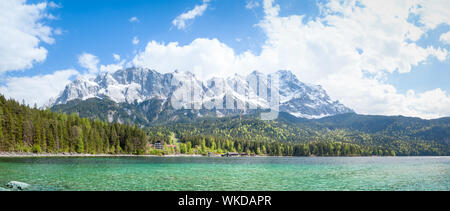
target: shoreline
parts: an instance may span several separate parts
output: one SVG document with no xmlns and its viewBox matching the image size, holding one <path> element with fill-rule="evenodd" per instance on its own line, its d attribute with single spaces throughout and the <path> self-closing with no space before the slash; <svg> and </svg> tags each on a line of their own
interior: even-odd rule
<svg viewBox="0 0 450 211">
<path fill-rule="evenodd" d="M 12 152 L 0 152 L 0 158 L 27 158 L 50 157 L 106 157 L 223 157 L 221 156 L 208 156 L 197 154 L 181 154 L 159 155 L 144 155 L 122 154 L 90 154 L 68 153 L 34 153 Z M 331 157 L 450 157 L 448 156 L 328 156 Z M 235 156 L 240 158 L 263 157 L 282 157 L 286 158 L 293 157 L 297 156 L 275 156 L 259 155 L 254 156 Z M 309 158 L 318 157 L 328 157 L 326 156 L 302 156 L 305 157 L 311 157 Z"/>
<path fill-rule="evenodd" d="M 174 154 L 175 155 L 161 155 L 163 156 L 155 155 L 144 155 L 122 154 L 89 154 L 67 153 L 31 153 L 9 152 L 0 152 L 0 158 L 15 158 L 36 157 L 206 157 L 208 156 L 198 155 Z"/>
</svg>

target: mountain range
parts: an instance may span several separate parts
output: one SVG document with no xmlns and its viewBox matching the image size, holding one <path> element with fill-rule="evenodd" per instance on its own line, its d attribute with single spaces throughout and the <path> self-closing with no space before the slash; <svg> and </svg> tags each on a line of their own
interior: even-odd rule
<svg viewBox="0 0 450 211">
<path fill-rule="evenodd" d="M 104 73 L 92 78 L 81 77 L 68 84 L 58 97 L 53 99 L 49 104 L 53 112 L 76 113 L 81 117 L 138 126 L 144 128 L 151 143 L 158 140 L 168 143 L 178 140 L 182 143 L 192 142 L 196 147 L 204 140 L 218 140 L 223 144 L 233 140 L 237 147 L 244 145 L 266 147 L 266 154 L 275 155 L 306 155 L 301 151 L 292 150 L 294 145 L 304 149 L 309 147 L 313 155 L 329 156 L 343 150 L 345 155 L 449 155 L 450 117 L 431 120 L 399 116 L 360 115 L 336 101 L 332 101 L 322 87 L 300 82 L 296 76 L 288 71 L 280 71 L 267 75 L 255 71 L 246 76 L 235 75 L 227 78 L 214 78 L 204 81 L 197 79 L 193 73 L 176 71 L 172 73 L 161 74 L 154 70 L 139 68 L 129 68 L 110 73 Z M 258 118 L 260 114 L 272 109 L 271 102 L 274 93 L 270 85 L 275 82 L 278 77 L 279 115 L 275 121 L 265 121 Z M 212 103 L 216 105 L 223 104 L 223 108 L 205 108 Z M 183 94 L 193 101 L 178 101 Z M 175 104 L 181 102 L 182 109 L 177 108 Z"/>
<path fill-rule="evenodd" d="M 281 70 L 268 75 L 255 71 L 246 76 L 236 75 L 226 78 L 215 77 L 205 81 L 199 80 L 193 73 L 177 71 L 163 74 L 151 69 L 139 68 L 127 68 L 111 73 L 103 73 L 95 77 L 80 77 L 69 84 L 64 89 L 57 97 L 50 100 L 48 106 L 56 110 L 61 110 L 67 112 L 76 112 L 85 117 L 100 117 L 109 121 L 126 122 L 135 122 L 146 125 L 163 120 L 175 121 L 190 118 L 208 116 L 221 117 L 232 114 L 246 114 L 271 108 L 271 84 L 276 76 L 278 79 L 279 106 L 276 108 L 281 112 L 285 112 L 296 117 L 313 119 L 340 114 L 353 113 L 353 110 L 330 98 L 324 89 L 320 86 L 303 83 L 290 71 Z M 181 109 L 175 109 L 174 103 L 178 103 Z M 188 102 L 184 99 L 180 101 L 180 96 L 189 98 Z"/>
</svg>

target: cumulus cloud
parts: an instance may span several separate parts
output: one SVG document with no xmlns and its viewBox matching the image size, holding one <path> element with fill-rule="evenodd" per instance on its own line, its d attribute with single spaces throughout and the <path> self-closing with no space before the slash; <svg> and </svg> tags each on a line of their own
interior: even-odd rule
<svg viewBox="0 0 450 211">
<path fill-rule="evenodd" d="M 0 5 L 0 74 L 9 71 L 24 70 L 32 67 L 35 62 L 43 62 L 47 56 L 47 49 L 40 45 L 43 42 L 49 44 L 53 44 L 54 40 L 52 37 L 52 28 L 43 23 L 43 20 L 53 16 L 45 12 L 48 7 L 47 3 L 27 4 L 25 0 L 1 0 Z"/>
<path fill-rule="evenodd" d="M 57 96 L 73 78 L 77 76 L 82 77 L 91 77 L 100 72 L 114 72 L 124 67 L 125 60 L 120 61 L 120 56 L 116 54 L 112 54 L 117 63 L 106 65 L 99 65 L 99 60 L 97 56 L 87 53 L 83 53 L 78 57 L 80 66 L 85 68 L 89 71 L 81 74 L 76 70 L 72 69 L 56 71 L 50 74 L 33 76 L 15 77 L 2 78 L 2 83 L 6 84 L 0 87 L 0 93 L 7 97 L 11 97 L 20 102 L 24 100 L 26 104 L 33 106 L 35 103 L 40 107 L 48 103 L 50 99 Z"/>
<path fill-rule="evenodd" d="M 235 59 L 235 54 L 233 50 L 216 39 L 202 39 L 200 38 L 185 46 L 180 46 L 177 42 L 173 42 L 166 44 L 153 41 L 148 43 L 144 51 L 138 54 L 132 61 L 133 65 L 141 67 L 154 68 L 163 73 L 172 72 L 177 69 L 183 71 L 189 71 L 202 78 L 206 78 L 216 74 L 223 75 L 232 69 L 232 63 Z"/>
<path fill-rule="evenodd" d="M 146 48 L 133 59 L 133 65 L 157 69 L 163 72 L 170 72 L 176 69 L 191 71 L 201 78 L 205 79 L 215 76 L 224 76 L 236 73 L 247 74 L 253 70 L 257 70 L 268 73 L 281 69 L 292 70 L 302 81 L 315 84 L 320 84 L 328 91 L 332 98 L 339 100 L 359 113 L 368 114 L 418 116 L 425 118 L 432 118 L 450 115 L 450 96 L 445 91 L 438 89 L 417 93 L 411 90 L 404 94 L 397 91 L 395 87 L 385 82 L 384 78 L 395 71 L 406 74 L 411 71 L 412 67 L 426 62 L 428 58 L 435 57 L 441 61 L 448 59 L 448 50 L 432 46 L 422 47 L 415 43 L 428 31 L 440 24 L 447 24 L 446 14 L 436 15 L 428 11 L 446 2 L 432 1 L 373 1 L 367 0 L 357 1 L 331 1 L 319 5 L 321 15 L 307 22 L 302 15 L 279 16 L 280 8 L 273 0 L 264 0 L 263 7 L 265 17 L 258 25 L 265 32 L 267 39 L 258 55 L 248 51 L 237 55 L 234 50 L 216 39 L 199 38 L 187 45 L 181 46 L 175 42 L 166 44 L 153 41 L 147 44 Z M 422 26 L 416 25 L 408 21 L 411 14 L 418 15 Z M 437 13 L 441 13 L 442 9 L 436 9 Z"/>
<path fill-rule="evenodd" d="M 21 102 L 24 100 L 26 104 L 33 106 L 35 102 L 39 107 L 47 103 L 50 98 L 58 95 L 61 90 L 70 82 L 71 77 L 78 75 L 78 71 L 71 69 L 67 70 L 54 71 L 54 73 L 46 75 L 40 75 L 29 77 L 11 77 L 5 79 L 5 86 L 0 86 L 0 93 L 4 94 L 6 97 L 10 97 L 15 99 Z"/>
<path fill-rule="evenodd" d="M 84 74 L 84 75 L 88 77 L 90 76 L 94 76 L 99 73 L 110 72 L 114 72 L 123 68 L 126 61 L 124 60 L 120 60 L 120 55 L 116 54 L 113 54 L 113 58 L 116 63 L 110 64 L 104 65 L 106 64 L 100 64 L 100 61 L 98 57 L 92 54 L 87 53 L 83 53 L 78 57 L 78 61 L 80 66 L 87 69 L 89 71 Z"/>
<path fill-rule="evenodd" d="M 450 45 L 450 31 L 446 33 L 445 33 L 440 36 L 440 41 L 445 44 Z"/>
<path fill-rule="evenodd" d="M 203 2 L 201 5 L 197 5 L 191 10 L 187 12 L 183 13 L 175 18 L 171 23 L 179 29 L 185 29 L 186 25 L 186 21 L 194 19 L 199 16 L 202 16 L 208 7 L 208 4 L 210 0 L 203 0 Z"/>
<path fill-rule="evenodd" d="M 116 63 L 105 65 L 100 65 L 100 72 L 105 73 L 103 72 L 107 72 L 112 73 L 116 71 L 124 68 L 125 60 L 120 60 L 120 56 L 116 54 L 113 54 L 114 59 Z"/>
<path fill-rule="evenodd" d="M 49 7 L 52 8 L 60 8 L 63 6 L 60 4 L 58 4 L 52 1 L 51 0 L 48 4 Z"/>
<path fill-rule="evenodd" d="M 60 70 L 54 72 L 50 74 L 33 76 L 15 77 L 2 78 L 3 86 L 0 86 L 0 93 L 7 97 L 11 97 L 20 102 L 23 100 L 28 104 L 32 106 L 35 102 L 40 107 L 48 103 L 50 98 L 56 97 L 75 76 L 82 77 L 91 77 L 95 76 L 99 73 L 110 72 L 114 72 L 123 68 L 126 61 L 124 60 L 120 60 L 120 55 L 116 54 L 112 54 L 116 63 L 106 65 L 100 64 L 100 61 L 98 57 L 92 54 L 86 53 L 82 53 L 78 58 L 79 65 L 87 70 L 87 72 L 81 73 L 74 69 Z"/>
<path fill-rule="evenodd" d="M 117 64 L 101 65 L 100 67 L 100 71 L 103 72 L 107 72 L 112 73 L 118 70 L 124 69 L 123 68 L 124 63 L 123 61 Z"/>
<path fill-rule="evenodd" d="M 140 41 L 139 40 L 137 36 L 135 36 L 134 38 L 133 36 L 132 44 L 135 45 L 139 44 Z"/>
<path fill-rule="evenodd" d="M 80 66 L 87 69 L 90 74 L 95 74 L 98 72 L 98 68 L 99 60 L 97 56 L 87 53 L 82 53 L 78 58 L 78 62 Z"/>
<path fill-rule="evenodd" d="M 332 1 L 319 4 L 320 16 L 306 21 L 303 15 L 280 16 L 280 8 L 274 0 L 263 0 L 262 6 L 265 16 L 258 25 L 264 32 L 267 38 L 260 53 L 256 54 L 250 51 L 237 54 L 233 49 L 216 39 L 199 38 L 186 45 L 181 45 L 176 42 L 164 43 L 153 41 L 149 42 L 143 51 L 139 52 L 128 65 L 151 68 L 164 73 L 180 70 L 192 72 L 202 79 L 208 79 L 214 76 L 226 77 L 236 73 L 244 75 L 256 70 L 268 73 L 283 69 L 292 70 L 301 81 L 322 85 L 333 99 L 337 99 L 357 112 L 363 114 L 397 115 L 414 116 L 425 118 L 435 118 L 450 115 L 450 94 L 440 88 L 421 92 L 410 90 L 402 94 L 384 79 L 394 72 L 406 74 L 414 67 L 425 62 L 432 56 L 443 62 L 448 59 L 448 51 L 438 46 L 420 46 L 416 42 L 431 30 L 442 24 L 449 24 L 449 0 L 418 0 L 414 1 L 394 0 L 375 1 L 367 0 L 356 1 L 352 0 Z M 6 0 L 0 2 L 0 9 L 18 5 L 20 9 L 12 13 L 0 13 L 0 21 L 16 14 L 28 14 L 16 20 L 27 20 L 33 27 L 15 29 L 16 24 L 2 23 L 0 33 L 20 37 L 20 51 L 8 46 L 12 42 L 3 36 L 0 37 L 0 72 L 28 68 L 34 63 L 45 60 L 46 49 L 38 45 L 42 42 L 52 43 L 51 28 L 37 22 L 44 16 L 45 4 L 25 5 L 23 1 Z M 0 87 L 0 92 L 18 99 L 25 99 L 28 103 L 36 102 L 40 105 L 63 89 L 71 76 L 79 74 L 74 70 L 66 70 L 47 75 L 5 79 L 6 86 Z M 99 72 L 112 72 L 123 68 L 125 63 L 119 55 L 113 54 L 115 64 L 101 65 L 97 56 L 84 52 L 78 59 L 80 65 L 88 70 L 88 74 L 95 74 Z M 206 11 L 209 1 L 205 0 L 202 4 L 176 18 L 172 23 L 179 29 L 185 29 L 187 21 L 202 15 Z M 450 31 L 440 36 L 441 43 L 449 43 Z M 409 22 L 411 15 L 417 15 L 419 25 Z M 8 59 L 1 54 L 7 51 L 12 52 L 12 57 Z M 135 36 L 132 44 L 138 44 L 139 40 Z M 8 34 L 11 30 L 16 34 Z M 49 85 L 48 81 L 56 81 Z"/>
<path fill-rule="evenodd" d="M 420 17 L 420 22 L 425 25 L 426 29 L 432 29 L 436 28 L 439 24 L 445 24 L 450 25 L 450 15 L 449 11 L 450 5 L 450 1 L 446 0 L 416 0 L 409 3 L 413 4 L 412 12 Z"/>
<path fill-rule="evenodd" d="M 129 22 L 134 23 L 135 22 L 139 22 L 139 19 L 136 17 L 131 17 L 129 20 Z"/>
<path fill-rule="evenodd" d="M 113 57 L 115 61 L 120 61 L 120 57 L 121 59 L 120 55 L 117 54 L 113 54 Z"/>
<path fill-rule="evenodd" d="M 429 19 L 420 16 L 427 25 L 421 28 L 407 21 L 411 10 L 418 6 L 414 2 L 406 1 L 359 1 L 363 6 L 357 5 L 355 1 L 332 1 L 321 6 L 323 17 L 304 23 L 303 16 L 294 15 L 286 17 L 278 17 L 279 5 L 273 5 L 273 0 L 266 0 L 264 6 L 266 13 L 266 18 L 259 24 L 267 34 L 268 39 L 260 56 L 272 55 L 276 65 L 268 67 L 293 70 L 304 81 L 323 85 L 333 98 L 338 99 L 360 113 L 371 114 L 416 116 L 431 118 L 450 115 L 450 106 L 446 104 L 441 104 L 441 110 L 424 110 L 426 104 L 432 102 L 437 104 L 447 102 L 450 96 L 442 90 L 432 90 L 428 92 L 409 95 L 401 94 L 391 85 L 385 83 L 383 79 L 386 75 L 395 71 L 402 73 L 407 73 L 411 71 L 412 66 L 416 66 L 426 61 L 430 57 L 435 57 L 442 61 L 446 59 L 448 54 L 447 50 L 429 46 L 424 48 L 414 43 L 431 27 Z M 426 7 L 430 7 L 435 2 L 429 1 Z M 437 98 L 430 101 L 433 96 Z"/>
<path fill-rule="evenodd" d="M 246 7 L 248 9 L 253 9 L 259 7 L 260 5 L 259 1 L 253 0 L 247 0 L 245 8 Z"/>
</svg>

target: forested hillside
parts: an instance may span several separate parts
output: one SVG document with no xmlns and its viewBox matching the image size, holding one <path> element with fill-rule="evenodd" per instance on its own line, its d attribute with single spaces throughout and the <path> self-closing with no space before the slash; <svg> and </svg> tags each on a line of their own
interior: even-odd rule
<svg viewBox="0 0 450 211">
<path fill-rule="evenodd" d="M 99 108 L 98 113 L 91 113 L 102 118 L 81 118 L 76 114 L 68 114 L 37 109 L 22 105 L 13 100 L 7 100 L 0 95 L 0 151 L 17 152 L 55 153 L 66 152 L 98 154 L 98 153 L 123 154 L 201 154 L 234 152 L 259 155 L 284 156 L 340 156 L 445 155 L 450 155 L 449 138 L 449 119 L 425 120 L 414 118 L 399 117 L 365 116 L 354 114 L 347 114 L 315 120 L 297 118 L 285 113 L 280 113 L 280 117 L 275 121 L 262 121 L 255 117 L 259 114 L 245 115 L 241 119 L 239 115 L 221 118 L 211 117 L 191 118 L 187 120 L 155 125 L 144 128 L 117 123 L 108 123 L 103 108 Z M 157 150 L 150 145 L 161 140 L 164 145 L 164 150 Z"/>
<path fill-rule="evenodd" d="M 41 110 L 22 105 L 13 100 L 7 100 L 0 94 L 0 151 L 19 152 L 32 152 L 39 153 L 43 152 L 54 153 L 68 152 L 97 154 L 95 153 L 131 153 L 140 154 L 145 153 L 146 146 L 148 142 L 145 132 L 141 129 L 135 126 L 124 125 L 116 123 L 110 124 L 103 121 L 81 118 L 75 114 L 54 113 L 49 110 Z"/>
<path fill-rule="evenodd" d="M 303 120 L 299 123 L 286 123 L 285 118 L 277 121 L 262 121 L 249 116 L 245 117 L 241 120 L 239 116 L 223 118 L 206 118 L 198 120 L 194 123 L 177 123 L 149 128 L 151 137 L 158 137 L 169 141 L 169 136 L 172 132 L 176 133 L 180 140 L 185 144 L 190 143 L 193 148 L 205 144 L 206 148 L 212 147 L 221 151 L 230 151 L 258 153 L 273 155 L 306 156 L 314 155 L 319 156 L 339 156 L 360 155 L 364 156 L 377 155 L 450 155 L 450 147 L 447 139 L 440 138 L 441 134 L 427 131 L 433 126 L 426 127 L 429 129 L 412 130 L 407 129 L 397 131 L 397 134 L 389 134 L 383 130 L 378 133 L 371 133 L 343 128 L 330 128 L 321 124 Z M 413 137 L 412 134 L 425 132 L 429 135 L 430 139 L 423 137 Z"/>
</svg>

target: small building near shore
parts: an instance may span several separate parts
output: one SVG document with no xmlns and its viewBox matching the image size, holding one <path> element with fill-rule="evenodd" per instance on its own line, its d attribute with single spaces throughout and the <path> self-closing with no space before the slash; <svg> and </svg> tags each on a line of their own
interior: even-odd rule
<svg viewBox="0 0 450 211">
<path fill-rule="evenodd" d="M 239 153 L 233 152 L 227 152 L 227 153 L 222 155 L 222 157 L 235 157 L 239 156 Z"/>
<path fill-rule="evenodd" d="M 162 150 L 164 149 L 164 144 L 160 141 L 158 141 L 153 144 L 155 145 L 153 145 L 155 149 Z"/>
</svg>

